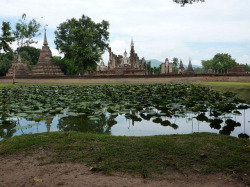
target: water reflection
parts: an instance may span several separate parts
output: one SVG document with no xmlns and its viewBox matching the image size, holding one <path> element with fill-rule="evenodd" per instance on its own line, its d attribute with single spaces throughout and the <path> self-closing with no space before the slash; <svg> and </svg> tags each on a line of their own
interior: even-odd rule
<svg viewBox="0 0 250 187">
<path fill-rule="evenodd" d="M 83 114 L 81 115 L 77 115 L 71 112 L 67 114 L 67 111 L 56 115 L 57 116 L 49 115 L 37 115 L 31 114 L 26 117 L 7 117 L 1 114 L 0 125 L 0 140 L 10 137 L 23 134 L 34 133 L 58 131 L 77 131 L 89 133 L 108 134 L 116 135 L 135 136 L 166 135 L 164 134 L 186 134 L 200 132 L 208 132 L 217 133 L 244 138 L 249 138 L 248 134 L 250 133 L 250 109 L 244 109 L 228 114 L 224 114 L 218 117 L 210 116 L 210 112 L 189 112 L 185 114 L 176 112 L 170 115 L 165 111 L 156 110 L 151 108 L 146 110 L 126 110 L 113 113 L 100 113 L 100 115 L 96 117 L 91 117 Z"/>
<path fill-rule="evenodd" d="M 58 125 L 58 129 L 62 131 L 76 131 L 88 133 L 108 134 L 112 133 L 111 132 L 110 130 L 112 126 L 116 124 L 117 123 L 114 119 L 114 117 L 107 118 L 105 115 L 102 115 L 100 119 L 96 120 L 89 120 L 88 117 L 83 115 L 84 116 L 77 116 L 79 117 L 72 116 L 68 117 L 64 117 L 60 119 Z"/>
</svg>

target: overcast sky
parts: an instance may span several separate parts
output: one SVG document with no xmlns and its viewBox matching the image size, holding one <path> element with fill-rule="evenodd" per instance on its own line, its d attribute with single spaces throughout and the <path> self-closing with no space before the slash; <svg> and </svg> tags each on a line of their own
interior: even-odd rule
<svg viewBox="0 0 250 187">
<path fill-rule="evenodd" d="M 54 55 L 58 55 L 54 42 L 54 32 L 59 24 L 74 17 L 79 18 L 83 14 L 89 17 L 95 22 L 99 22 L 104 19 L 110 22 L 110 45 L 114 54 L 123 54 L 125 49 L 129 52 L 131 39 L 133 37 L 136 51 L 140 58 L 145 57 L 146 60 L 155 59 L 163 61 L 167 58 L 172 59 L 176 57 L 183 60 L 185 65 L 191 57 L 193 65 L 201 65 L 201 60 L 206 60 L 211 59 L 216 53 L 228 53 L 240 63 L 246 63 L 250 64 L 250 0 L 208 0 L 204 3 L 196 3 L 182 7 L 171 0 L 85 0 L 0 0 L 0 22 L 5 21 L 9 21 L 14 25 L 24 12 L 27 14 L 27 19 L 35 18 L 44 25 L 48 24 L 47 32 L 48 41 Z M 102 57 L 106 65 L 108 61 L 107 51 Z M 38 37 L 39 42 L 36 47 L 42 48 L 42 37 Z"/>
</svg>

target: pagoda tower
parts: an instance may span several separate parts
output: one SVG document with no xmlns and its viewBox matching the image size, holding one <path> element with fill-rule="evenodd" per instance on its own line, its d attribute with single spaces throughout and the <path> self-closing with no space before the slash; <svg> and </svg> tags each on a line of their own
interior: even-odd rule
<svg viewBox="0 0 250 187">
<path fill-rule="evenodd" d="M 194 71 L 192 67 L 191 60 L 192 59 L 189 59 L 189 63 L 188 67 L 186 71 L 187 74 L 194 74 Z"/>
<path fill-rule="evenodd" d="M 40 76 L 60 76 L 64 75 L 59 66 L 55 65 L 53 62 L 52 54 L 50 49 L 48 45 L 46 34 L 46 29 L 44 35 L 44 40 L 43 45 L 39 58 L 38 63 L 32 68 L 31 75 Z"/>
<path fill-rule="evenodd" d="M 15 71 L 15 77 L 27 76 L 30 72 L 30 70 L 29 70 L 25 61 L 22 61 L 20 55 L 18 55 L 18 59 L 13 61 L 11 67 L 9 69 L 7 74 L 5 75 L 8 77 L 12 77 L 14 73 L 14 68 L 16 68 Z"/>
<path fill-rule="evenodd" d="M 136 56 L 134 48 L 134 43 L 132 38 L 131 43 L 130 58 L 131 69 L 134 69 L 135 63 L 135 59 L 136 61 L 135 56 Z"/>
<path fill-rule="evenodd" d="M 185 68 L 184 68 L 182 60 L 180 60 L 180 65 L 178 71 L 179 74 L 181 74 L 185 73 Z"/>
</svg>

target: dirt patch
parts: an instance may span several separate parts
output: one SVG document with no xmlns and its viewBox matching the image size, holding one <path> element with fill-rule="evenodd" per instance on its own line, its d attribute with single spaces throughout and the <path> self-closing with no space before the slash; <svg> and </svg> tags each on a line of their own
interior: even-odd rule
<svg viewBox="0 0 250 187">
<path fill-rule="evenodd" d="M 244 184 L 239 180 L 221 173 L 205 175 L 185 174 L 176 173 L 162 176 L 162 175 L 151 178 L 144 179 L 139 176 L 132 176 L 125 174 L 118 173 L 111 175 L 106 175 L 100 172 L 95 172 L 89 171 L 89 167 L 83 164 L 77 163 L 78 164 L 68 163 L 40 165 L 38 164 L 45 155 L 39 155 L 38 154 L 31 156 L 17 155 L 0 158 L 0 187 L 15 186 L 84 186 L 193 186 L 191 187 L 200 186 L 244 186 Z"/>
</svg>

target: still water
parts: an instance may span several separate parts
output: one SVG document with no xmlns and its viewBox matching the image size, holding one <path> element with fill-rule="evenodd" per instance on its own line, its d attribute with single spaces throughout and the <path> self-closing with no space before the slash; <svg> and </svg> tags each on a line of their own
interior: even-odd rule
<svg viewBox="0 0 250 187">
<path fill-rule="evenodd" d="M 134 117 L 128 119 L 125 114 L 120 113 L 116 115 L 111 115 L 108 113 L 96 119 L 91 120 L 86 116 L 67 116 L 65 111 L 63 114 L 59 114 L 55 116 L 46 116 L 46 119 L 40 122 L 30 121 L 22 117 L 11 117 L 4 121 L 0 121 L 0 140 L 10 137 L 26 134 L 30 134 L 46 132 L 61 131 L 76 131 L 94 133 L 109 134 L 117 136 L 146 136 L 159 135 L 182 134 L 186 134 L 204 132 L 209 132 L 228 135 L 238 137 L 240 133 L 250 135 L 250 109 L 238 111 L 242 114 L 225 114 L 217 118 L 209 116 L 209 113 L 188 113 L 182 116 L 175 116 L 171 117 L 163 116 L 149 116 L 136 111 L 129 111 Z"/>
</svg>

